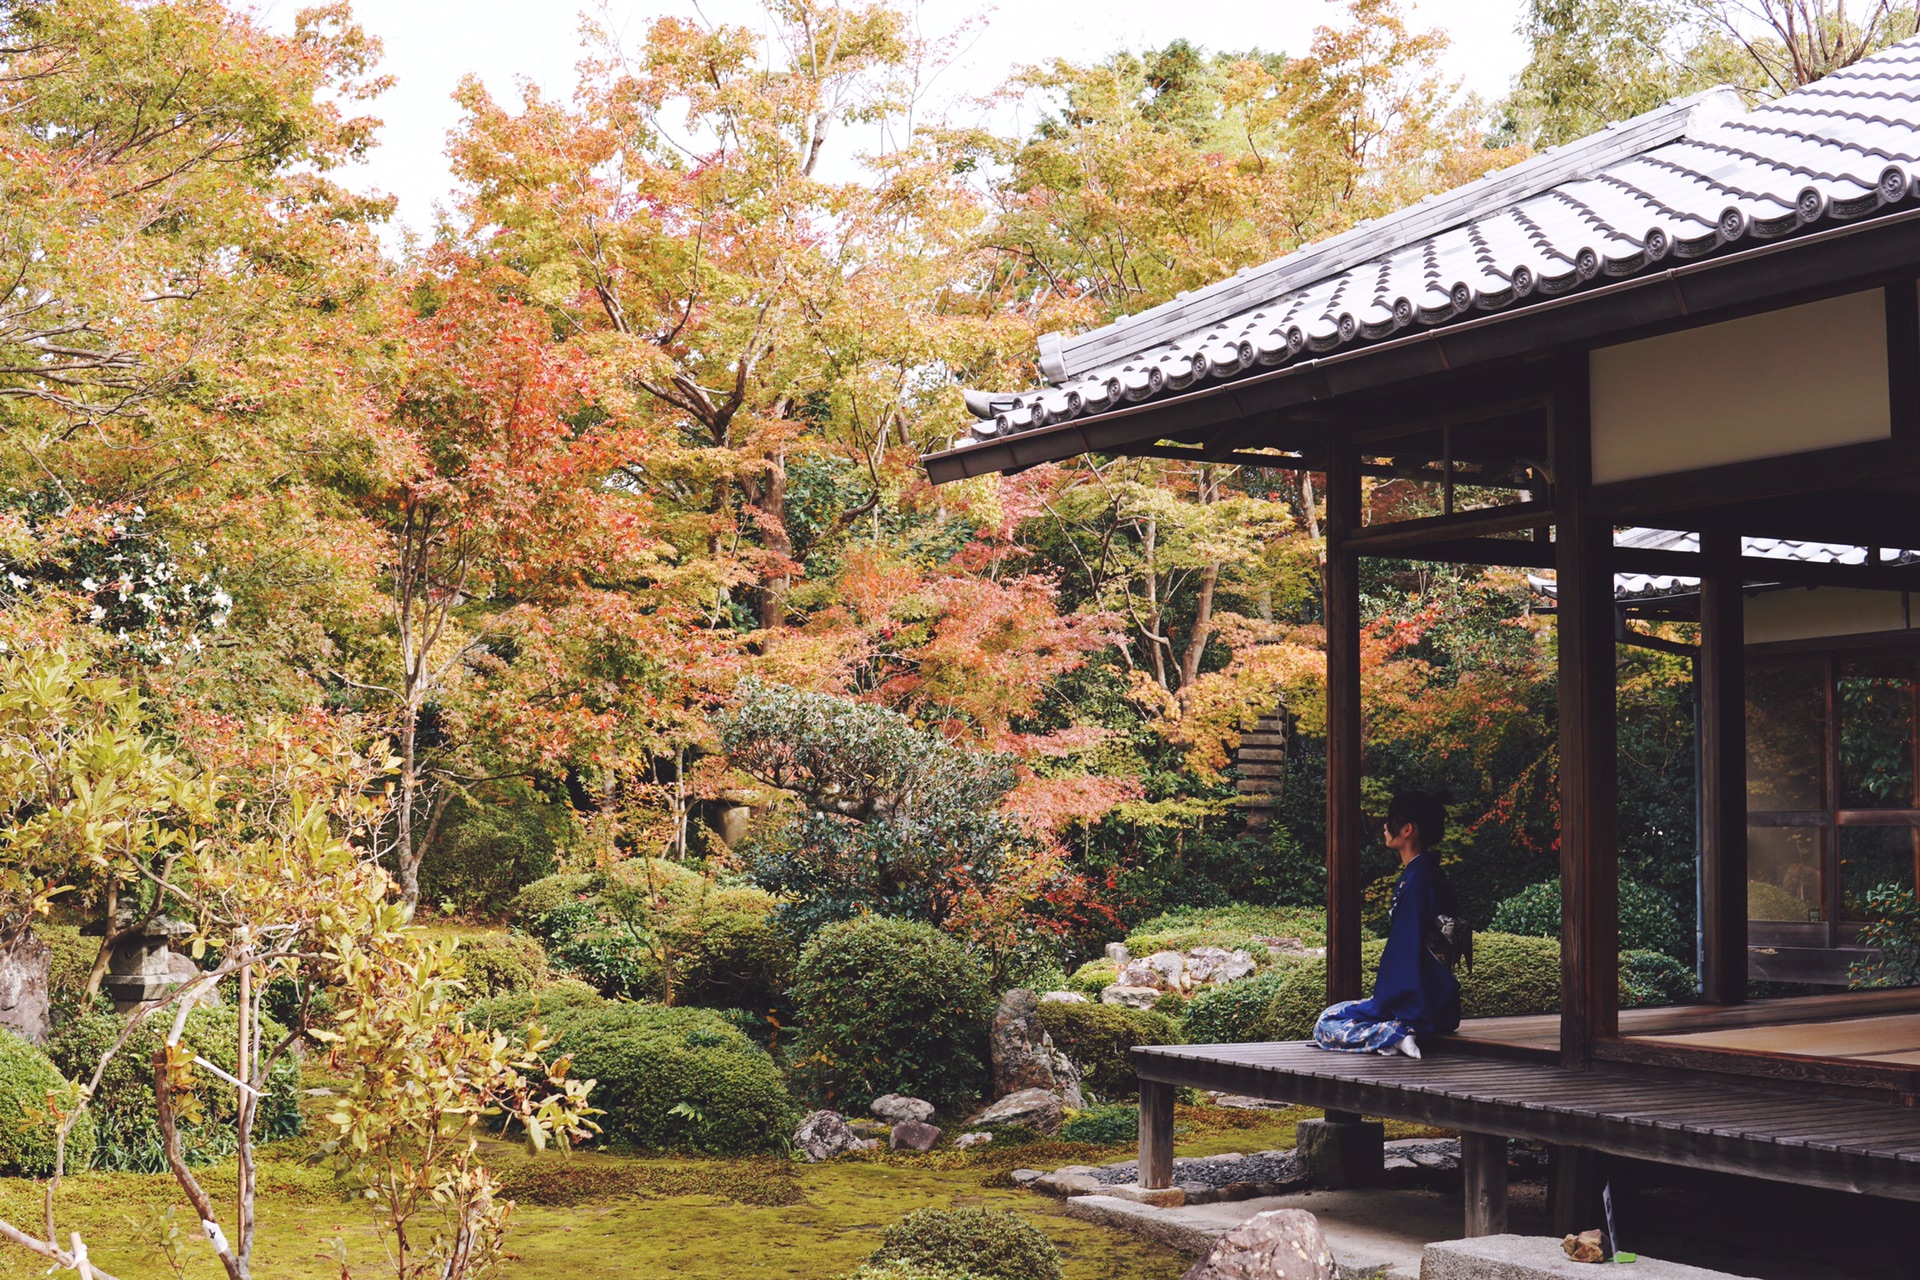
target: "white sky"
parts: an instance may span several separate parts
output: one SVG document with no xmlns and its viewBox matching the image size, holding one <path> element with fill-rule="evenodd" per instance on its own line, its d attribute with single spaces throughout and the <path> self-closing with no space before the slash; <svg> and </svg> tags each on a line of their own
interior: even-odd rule
<svg viewBox="0 0 1920 1280">
<path fill-rule="evenodd" d="M 529 77 L 551 97 L 570 94 L 579 53 L 577 15 L 587 6 L 570 0 L 355 0 L 356 17 L 385 44 L 384 68 L 398 83 L 371 108 L 385 123 L 378 152 L 352 185 L 398 196 L 397 223 L 424 233 L 452 185 L 444 155 L 446 137 L 459 113 L 449 97 L 462 74 L 477 73 L 498 100 L 517 101 L 517 80 Z M 1141 49 L 1184 37 L 1208 49 L 1302 50 L 1313 27 L 1338 19 L 1342 6 L 1318 0 L 1002 0 L 956 61 L 941 76 L 933 106 L 988 91 L 1015 66 L 1064 56 L 1087 62 L 1122 48 Z M 1488 99 L 1502 95 L 1524 61 L 1524 45 L 1515 31 L 1521 0 L 1414 0 L 1415 24 L 1442 27 L 1454 38 L 1444 63 L 1449 74 Z M 655 14 L 693 12 L 693 0 L 606 0 L 613 25 L 636 38 Z M 983 7 L 983 0 L 923 0 L 923 25 L 930 35 L 951 31 Z M 757 24 L 759 9 L 753 0 L 706 0 L 702 9 L 712 21 Z M 269 22 L 289 23 L 298 0 L 263 0 Z M 841 135 L 843 151 L 862 142 Z"/>
</svg>

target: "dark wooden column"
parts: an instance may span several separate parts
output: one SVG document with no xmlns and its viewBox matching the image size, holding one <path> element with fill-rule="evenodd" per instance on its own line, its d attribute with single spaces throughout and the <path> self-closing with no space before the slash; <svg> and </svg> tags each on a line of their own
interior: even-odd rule
<svg viewBox="0 0 1920 1280">
<path fill-rule="evenodd" d="M 1561 876 L 1563 889 L 1561 1051 L 1563 1065 L 1585 1069 L 1595 1040 L 1615 1035 L 1618 1027 L 1617 814 L 1617 736 L 1615 706 L 1615 639 L 1611 524 L 1594 514 L 1591 491 L 1588 380 L 1584 353 L 1560 361 L 1555 374 L 1552 417 L 1558 611 Z"/>
<path fill-rule="evenodd" d="M 1703 568 L 1699 667 L 1702 846 L 1703 997 L 1712 1003 L 1744 1002 L 1747 988 L 1747 814 L 1744 605 L 1739 535 L 1728 533 L 1701 534 Z"/>
<path fill-rule="evenodd" d="M 1327 1002 L 1362 998 L 1360 858 L 1365 838 L 1361 808 L 1362 739 L 1360 658 L 1359 559 L 1347 538 L 1360 524 L 1361 488 L 1358 449 L 1336 435 L 1331 441 L 1327 478 L 1326 562 L 1323 574 L 1327 661 Z"/>
<path fill-rule="evenodd" d="M 1464 1235 L 1469 1238 L 1506 1234 L 1508 1226 L 1508 1144 L 1506 1137 L 1463 1131 L 1460 1136 L 1462 1152 L 1463 1194 L 1465 1212 Z"/>
<path fill-rule="evenodd" d="M 1173 1159 L 1175 1086 L 1160 1081 L 1141 1079 L 1139 1083 L 1139 1145 L 1138 1172 L 1139 1186 L 1148 1189 L 1164 1189 L 1172 1186 Z"/>
</svg>

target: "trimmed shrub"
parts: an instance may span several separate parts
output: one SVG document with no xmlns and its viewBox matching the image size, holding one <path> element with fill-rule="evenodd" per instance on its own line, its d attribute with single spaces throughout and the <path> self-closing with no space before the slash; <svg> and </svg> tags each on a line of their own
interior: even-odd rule
<svg viewBox="0 0 1920 1280">
<path fill-rule="evenodd" d="M 1138 1106 L 1129 1104 L 1113 1104 L 1070 1112 L 1057 1135 L 1060 1141 L 1112 1146 L 1134 1144 L 1138 1139 Z"/>
<path fill-rule="evenodd" d="M 30 1177 L 49 1177 L 54 1171 L 57 1147 L 55 1127 L 50 1117 L 34 1115 L 48 1110 L 49 1094 L 63 1090 L 68 1083 L 48 1056 L 22 1037 L 0 1029 L 0 1173 Z M 92 1160 L 95 1144 L 95 1121 L 90 1113 L 77 1120 L 68 1138 L 66 1167 L 69 1172 L 86 1168 Z"/>
<path fill-rule="evenodd" d="M 955 941 L 930 925 L 872 916 L 832 924 L 818 932 L 799 957 L 792 996 L 801 1024 L 795 1065 L 818 1094 L 846 1108 L 863 1108 L 875 1097 L 892 1091 L 922 1098 L 948 1109 L 961 1109 L 978 1099 L 986 1074 L 986 1033 L 993 1003 L 984 969 Z"/>
<path fill-rule="evenodd" d="M 1250 977 L 1198 992 L 1185 1010 L 1182 1029 L 1188 1043 L 1203 1044 L 1249 1043 L 1265 1039 L 1267 1010 L 1296 966 L 1267 968 Z"/>
<path fill-rule="evenodd" d="M 1623 877 L 1619 882 L 1619 945 L 1623 951 L 1657 951 L 1679 959 L 1690 958 L 1694 946 L 1673 903 L 1661 892 Z M 1562 909 L 1560 881 L 1557 877 L 1525 888 L 1499 903 L 1487 927 L 1490 933 L 1558 939 L 1561 933 Z"/>
<path fill-rule="evenodd" d="M 460 940 L 459 952 L 464 965 L 466 982 L 470 993 L 481 997 L 516 994 L 536 989 L 550 980 L 546 951 L 536 939 L 517 932 L 474 935 Z"/>
<path fill-rule="evenodd" d="M 511 910 L 513 919 L 523 927 L 531 929 L 545 916 L 563 906 L 569 905 L 598 892 L 603 882 L 603 877 L 597 873 L 560 873 L 535 880 L 518 891 L 513 900 Z"/>
<path fill-rule="evenodd" d="M 1515 936 L 1491 932 L 1475 936 L 1475 968 L 1471 974 L 1460 972 L 1464 1017 L 1492 1017 L 1555 1012 L 1560 1006 L 1560 946 L 1557 938 Z"/>
<path fill-rule="evenodd" d="M 1162 1013 L 1094 1003 L 1042 1002 L 1038 1007 L 1038 1019 L 1058 1049 L 1080 1068 L 1085 1086 L 1103 1099 L 1137 1097 L 1138 1082 L 1128 1051 L 1136 1045 L 1160 1045 L 1185 1043 L 1179 1024 Z"/>
<path fill-rule="evenodd" d="M 552 1035 L 557 1050 L 572 1057 L 572 1076 L 595 1081 L 589 1100 L 606 1113 L 598 1118 L 605 1140 L 645 1149 L 740 1155 L 780 1149 L 798 1119 L 780 1072 L 767 1052 L 710 1009 L 608 1001 L 579 983 L 560 983 L 536 993 L 478 1003 L 471 1013 L 480 1022 L 503 1027 L 534 1019 Z"/>
<path fill-rule="evenodd" d="M 1762 881 L 1748 880 L 1748 913 L 1751 920 L 1805 922 L 1817 919 L 1819 907 L 1785 888 Z"/>
<path fill-rule="evenodd" d="M 172 1019 L 152 1016 L 139 1025 L 107 1067 L 89 1109 L 97 1126 L 93 1167 L 140 1172 L 161 1172 L 167 1169 L 158 1134 L 152 1062 Z M 236 1090 L 203 1071 L 195 1073 L 201 1116 L 197 1122 L 179 1124 L 183 1159 L 202 1166 L 225 1158 L 235 1151 Z M 99 1061 L 126 1028 L 125 1019 L 109 1011 L 87 1011 L 56 1031 L 47 1048 L 56 1067 L 70 1078 L 90 1078 Z M 269 1073 L 255 1125 L 255 1140 L 268 1141 L 300 1133 L 300 1068 L 290 1055 L 282 1055 Z M 236 1070 L 238 1017 L 232 1006 L 195 1009 L 187 1018 L 182 1045 L 228 1072 Z M 270 1048 L 287 1033 L 269 1018 L 262 1027 L 263 1042 Z"/>
<path fill-rule="evenodd" d="M 1184 951 L 1203 946 L 1248 950 L 1255 958 L 1266 958 L 1264 938 L 1292 937 L 1311 947 L 1324 944 L 1324 912 L 1316 908 L 1259 906 L 1237 903 L 1216 907 L 1180 907 L 1145 921 L 1131 930 L 1126 941 L 1131 955 L 1142 956 L 1161 950 Z"/>
<path fill-rule="evenodd" d="M 84 936 L 78 927 L 67 925 L 42 925 L 35 928 L 34 933 L 49 944 L 51 950 L 49 990 L 51 998 L 57 1002 L 69 1002 L 77 999 L 83 991 L 100 948 L 100 938 Z"/>
<path fill-rule="evenodd" d="M 1102 959 L 1083 963 L 1067 980 L 1066 989 L 1086 995 L 1091 999 L 1098 1000 L 1101 990 L 1117 981 L 1119 968 L 1109 960 Z"/>
<path fill-rule="evenodd" d="M 1624 1008 L 1667 1006 L 1692 1003 L 1696 997 L 1695 974 L 1691 967 L 1665 954 L 1651 951 L 1628 951 L 1621 955 L 1619 963 L 1620 1005 Z"/>
<path fill-rule="evenodd" d="M 1047 1234 L 1018 1213 L 975 1208 L 924 1209 L 908 1214 L 886 1230 L 881 1247 L 872 1257 L 872 1263 L 908 1262 L 925 1265 L 960 1267 L 988 1280 L 1063 1280 L 1064 1275 L 1058 1251 Z"/>
<path fill-rule="evenodd" d="M 1325 959 L 1308 958 L 1289 968 L 1268 1008 L 1260 1040 L 1302 1040 L 1311 1038 L 1315 1023 L 1327 1006 Z M 1367 939 L 1362 942 L 1362 989 L 1371 992 L 1385 944 L 1381 939 Z"/>
</svg>

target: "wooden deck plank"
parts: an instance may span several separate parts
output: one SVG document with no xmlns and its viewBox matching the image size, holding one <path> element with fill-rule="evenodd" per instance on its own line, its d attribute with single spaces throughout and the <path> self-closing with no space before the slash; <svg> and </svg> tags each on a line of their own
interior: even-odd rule
<svg viewBox="0 0 1920 1280">
<path fill-rule="evenodd" d="M 1814 1095 L 1748 1082 L 1635 1076 L 1622 1071 L 1571 1071 L 1547 1063 L 1441 1055 L 1422 1060 L 1328 1053 L 1303 1043 L 1138 1048 L 1133 1056 L 1143 1078 L 1209 1087 L 1469 1131 L 1584 1147 L 1613 1154 L 1920 1201 L 1920 1110 L 1875 1101 Z"/>
</svg>

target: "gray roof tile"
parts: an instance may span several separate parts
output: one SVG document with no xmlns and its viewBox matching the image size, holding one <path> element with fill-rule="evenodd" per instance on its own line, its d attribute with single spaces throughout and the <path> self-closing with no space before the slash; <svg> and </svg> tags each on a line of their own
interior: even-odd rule
<svg viewBox="0 0 1920 1280">
<path fill-rule="evenodd" d="M 968 407 L 980 421 L 953 443 L 956 448 L 1073 417 L 1096 414 L 1312 354 L 1330 352 L 1626 276 L 1834 221 L 1859 218 L 1910 199 L 1920 180 L 1920 43 L 1918 36 L 1751 112 L 1741 113 L 1730 90 L 1718 90 L 1682 100 L 1262 265 L 1087 334 L 1043 336 L 1040 364 L 1051 385 L 1022 393 L 968 392 Z"/>
</svg>

